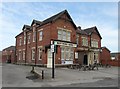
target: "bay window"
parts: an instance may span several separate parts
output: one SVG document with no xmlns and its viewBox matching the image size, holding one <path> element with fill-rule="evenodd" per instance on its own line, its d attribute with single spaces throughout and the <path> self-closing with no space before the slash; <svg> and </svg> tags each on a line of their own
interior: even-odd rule
<svg viewBox="0 0 120 89">
<path fill-rule="evenodd" d="M 82 46 L 88 46 L 88 41 L 87 37 L 82 37 Z"/>
<path fill-rule="evenodd" d="M 91 42 L 91 46 L 94 47 L 98 48 L 98 41 L 96 39 L 92 39 Z"/>
</svg>

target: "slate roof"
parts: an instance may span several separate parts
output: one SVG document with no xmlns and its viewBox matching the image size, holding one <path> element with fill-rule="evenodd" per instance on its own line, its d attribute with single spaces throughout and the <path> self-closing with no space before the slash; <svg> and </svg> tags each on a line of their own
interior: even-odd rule
<svg viewBox="0 0 120 89">
<path fill-rule="evenodd" d="M 33 19 L 32 24 L 31 22 L 31 27 L 34 23 L 38 25 L 39 25 L 43 22 Z"/>
<path fill-rule="evenodd" d="M 105 47 L 101 47 L 103 50 L 105 48 L 106 49 L 110 52 L 111 52 L 108 48 L 104 46 Z"/>
<path fill-rule="evenodd" d="M 26 27 L 26 29 L 31 30 L 31 26 L 27 25 L 24 25 L 22 29 L 23 31 Z"/>
<path fill-rule="evenodd" d="M 89 28 L 83 30 L 89 35 L 91 35 L 94 31 L 95 29 L 96 31 L 101 39 L 102 39 L 102 38 L 96 26 Z"/>
<path fill-rule="evenodd" d="M 56 20 L 59 18 L 61 17 L 59 16 L 61 16 L 66 13 L 66 14 L 72 23 L 75 28 L 77 28 L 75 24 L 69 14 L 67 10 L 65 10 L 55 15 L 50 17 L 51 18 L 48 18 L 45 20 L 41 22 L 40 26 L 48 23 Z"/>
<path fill-rule="evenodd" d="M 96 26 L 93 27 L 85 29 L 81 29 L 80 27 L 77 27 L 77 31 L 76 32 L 83 35 L 91 35 L 94 31 L 95 29 L 97 33 L 102 40 L 102 38 L 99 32 L 100 31 L 98 31 Z"/>
<path fill-rule="evenodd" d="M 12 46 L 8 47 L 4 49 L 3 50 L 3 51 L 7 50 L 7 51 L 11 50 L 15 50 L 15 46 Z"/>
</svg>

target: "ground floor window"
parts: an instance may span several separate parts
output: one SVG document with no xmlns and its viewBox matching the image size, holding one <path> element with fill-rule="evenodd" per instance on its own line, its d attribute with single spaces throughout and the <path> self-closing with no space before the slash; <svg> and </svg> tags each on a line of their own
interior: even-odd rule
<svg viewBox="0 0 120 89">
<path fill-rule="evenodd" d="M 32 60 L 35 60 L 35 49 L 32 49 Z"/>
<path fill-rule="evenodd" d="M 42 60 L 42 47 L 38 48 L 38 54 L 39 52 L 38 56 L 38 60 Z"/>
<path fill-rule="evenodd" d="M 25 50 L 23 50 L 23 60 L 25 60 Z"/>
<path fill-rule="evenodd" d="M 95 61 L 98 62 L 98 53 L 94 53 L 94 63 Z"/>
<path fill-rule="evenodd" d="M 21 51 L 19 51 L 19 54 L 18 59 L 21 60 Z"/>
<path fill-rule="evenodd" d="M 66 47 L 62 46 L 61 49 L 61 60 L 73 60 L 74 58 L 74 53 L 73 48 L 69 47 Z"/>
</svg>

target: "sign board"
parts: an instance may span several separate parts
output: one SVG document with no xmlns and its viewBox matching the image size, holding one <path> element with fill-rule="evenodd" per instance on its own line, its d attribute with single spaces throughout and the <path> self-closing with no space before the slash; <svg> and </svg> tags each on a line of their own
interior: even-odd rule
<svg viewBox="0 0 120 89">
<path fill-rule="evenodd" d="M 90 49 L 90 51 L 94 51 L 99 52 L 101 50 L 99 49 Z"/>
<path fill-rule="evenodd" d="M 73 47 L 77 47 L 77 44 L 64 42 L 58 41 L 54 41 L 55 46 L 56 45 L 60 45 Z"/>
<path fill-rule="evenodd" d="M 52 44 L 51 47 L 51 52 L 54 52 L 54 44 Z"/>
</svg>

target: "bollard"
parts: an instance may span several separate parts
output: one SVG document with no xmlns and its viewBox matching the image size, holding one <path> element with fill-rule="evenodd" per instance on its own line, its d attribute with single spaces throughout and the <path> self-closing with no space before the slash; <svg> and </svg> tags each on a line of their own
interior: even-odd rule
<svg viewBox="0 0 120 89">
<path fill-rule="evenodd" d="M 42 70 L 42 79 L 44 79 L 44 70 Z"/>
<path fill-rule="evenodd" d="M 31 74 L 32 73 L 34 73 L 34 66 L 32 66 Z"/>
</svg>

